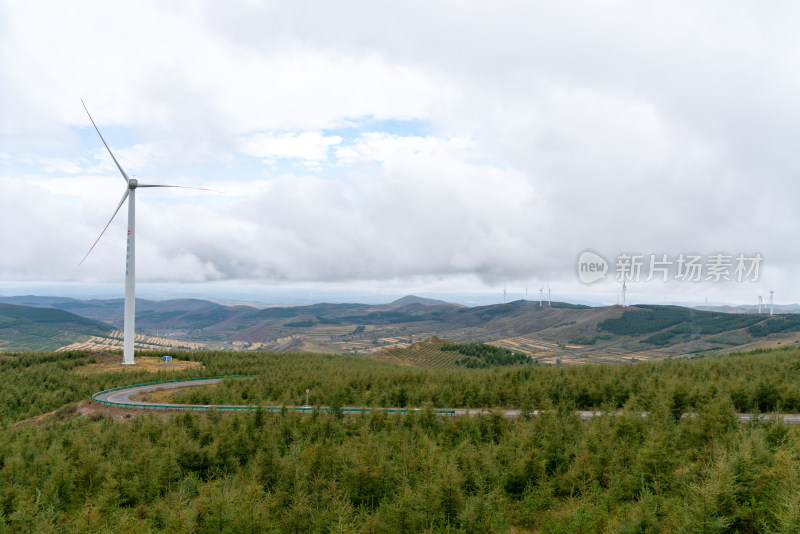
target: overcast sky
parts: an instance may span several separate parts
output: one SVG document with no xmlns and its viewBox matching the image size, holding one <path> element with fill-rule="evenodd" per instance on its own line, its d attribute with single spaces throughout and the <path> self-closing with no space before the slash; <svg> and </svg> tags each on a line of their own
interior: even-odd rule
<svg viewBox="0 0 800 534">
<path fill-rule="evenodd" d="M 501 300 L 504 285 L 515 299 L 547 282 L 562 299 L 594 298 L 614 302 L 620 286 L 610 278 L 588 287 L 577 280 L 576 258 L 590 248 L 612 262 L 621 253 L 763 255 L 758 282 L 694 283 L 677 280 L 630 283 L 635 300 L 752 302 L 774 288 L 777 303 L 800 301 L 800 212 L 800 34 L 796 29 L 800 6 L 795 2 L 529 2 L 259 2 L 255 1 L 55 2 L 0 0 L 0 280 L 6 294 L 43 284 L 107 285 L 123 289 L 126 213 L 123 209 L 87 261 L 77 266 L 119 202 L 125 186 L 81 106 L 82 97 L 122 167 L 141 182 L 199 186 L 224 193 L 140 188 L 137 192 L 137 273 L 140 286 L 180 287 L 183 295 L 209 287 L 309 288 L 407 293 L 488 292 Z"/>
</svg>

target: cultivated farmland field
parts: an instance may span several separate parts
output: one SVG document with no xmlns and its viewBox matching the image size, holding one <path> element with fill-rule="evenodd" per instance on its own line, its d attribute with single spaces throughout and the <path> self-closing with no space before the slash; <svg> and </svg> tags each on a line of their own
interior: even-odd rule
<svg viewBox="0 0 800 534">
<path fill-rule="evenodd" d="M 92 336 L 88 340 L 74 343 L 57 349 L 57 352 L 72 351 L 95 351 L 122 350 L 123 346 L 123 332 L 118 330 L 113 330 L 106 336 Z M 143 334 L 136 334 L 134 345 L 136 350 L 199 350 L 204 348 L 205 344 L 166 338 L 150 336 Z"/>
</svg>

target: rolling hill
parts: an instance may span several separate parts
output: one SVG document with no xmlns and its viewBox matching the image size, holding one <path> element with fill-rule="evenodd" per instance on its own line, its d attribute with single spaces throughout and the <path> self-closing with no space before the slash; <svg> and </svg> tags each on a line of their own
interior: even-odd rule
<svg viewBox="0 0 800 534">
<path fill-rule="evenodd" d="M 352 303 L 320 303 L 315 305 L 259 308 L 241 305 L 229 306 L 199 299 L 179 299 L 164 301 L 137 300 L 137 334 L 202 344 L 206 347 L 283 352 L 306 351 L 365 354 L 394 347 L 402 349 L 434 336 L 460 342 L 484 342 L 525 354 L 542 363 L 604 363 L 698 355 L 800 343 L 800 314 L 781 314 L 773 317 L 751 313 L 727 313 L 672 306 L 653 305 L 593 307 L 555 302 L 550 307 L 524 300 L 486 306 L 467 307 L 441 301 L 410 296 L 383 305 Z M 122 325 L 122 300 L 80 300 L 51 297 L 24 296 L 0 298 L 17 303 L 35 304 L 49 310 L 73 313 L 86 319 L 99 320 L 118 328 Z M 34 349 L 57 345 L 58 332 L 66 332 L 62 345 L 68 345 L 85 332 L 77 328 L 50 331 L 49 344 L 42 345 L 40 337 L 34 336 L 28 345 L 17 333 L 13 347 Z"/>
<path fill-rule="evenodd" d="M 61 310 L 9 304 L 0 304 L 0 351 L 38 350 L 43 351 L 54 350 L 66 344 L 88 339 L 92 336 L 101 336 L 109 333 L 114 329 L 110 325 L 97 321 L 89 319 Z"/>
</svg>

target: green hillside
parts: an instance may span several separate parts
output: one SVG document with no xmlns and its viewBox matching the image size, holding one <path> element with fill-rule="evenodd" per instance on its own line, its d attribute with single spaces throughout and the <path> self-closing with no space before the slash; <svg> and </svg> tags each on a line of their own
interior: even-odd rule
<svg viewBox="0 0 800 534">
<path fill-rule="evenodd" d="M 33 307 L 7 304 L 0 304 L 0 351 L 19 351 L 54 350 L 62 346 L 78 341 L 85 340 L 94 335 L 103 335 L 113 330 L 112 326 L 58 309 Z"/>
<path fill-rule="evenodd" d="M 598 325 L 600 329 L 619 335 L 641 335 L 663 330 L 661 338 L 657 339 L 647 338 L 644 343 L 663 344 L 677 335 L 687 338 L 703 335 L 711 335 L 750 327 L 765 320 L 765 316 L 759 315 L 749 315 L 704 311 L 674 306 L 660 306 L 638 305 L 636 309 L 624 312 L 621 317 L 614 319 L 607 319 Z"/>
<path fill-rule="evenodd" d="M 784 314 L 772 316 L 749 314 L 737 314 L 708 311 L 703 311 L 675 306 L 637 305 L 635 308 L 624 312 L 620 317 L 607 319 L 597 324 L 598 329 L 615 335 L 626 336 L 644 336 L 639 343 L 657 346 L 670 346 L 702 339 L 706 336 L 713 336 L 740 330 L 751 338 L 762 338 L 771 334 L 796 332 L 800 331 L 800 314 Z"/>
<path fill-rule="evenodd" d="M 516 365 L 528 365 L 533 363 L 530 357 L 522 354 L 513 352 L 508 349 L 481 343 L 457 343 L 434 337 L 426 341 L 415 343 L 406 348 L 394 347 L 374 352 L 367 357 L 369 358 L 404 365 L 437 369 L 453 368 L 484 369 Z"/>
</svg>

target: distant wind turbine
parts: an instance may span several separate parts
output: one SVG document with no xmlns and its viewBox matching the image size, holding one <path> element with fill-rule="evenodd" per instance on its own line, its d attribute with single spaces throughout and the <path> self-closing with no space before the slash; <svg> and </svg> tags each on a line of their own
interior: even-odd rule
<svg viewBox="0 0 800 534">
<path fill-rule="evenodd" d="M 126 199 L 128 199 L 128 218 L 124 313 L 123 364 L 134 365 L 135 311 L 135 193 L 137 188 L 161 187 L 195 189 L 210 191 L 203 188 L 184 186 L 152 184 L 141 184 L 134 178 L 130 178 L 123 169 L 111 151 L 90 114 L 85 104 L 81 98 L 82 104 L 94 127 L 126 183 L 126 189 L 115 211 L 95 242 L 81 261 L 79 266 L 84 262 L 107 229 L 122 206 Z"/>
<path fill-rule="evenodd" d="M 548 292 L 548 306 L 551 306 L 551 290 L 548 282 L 547 286 Z"/>
</svg>

